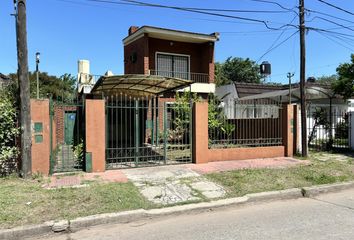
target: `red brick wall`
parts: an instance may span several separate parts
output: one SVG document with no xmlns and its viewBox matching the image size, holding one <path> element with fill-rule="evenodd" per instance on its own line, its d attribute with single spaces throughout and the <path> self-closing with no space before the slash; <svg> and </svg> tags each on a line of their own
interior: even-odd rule
<svg viewBox="0 0 354 240">
<path fill-rule="evenodd" d="M 92 172 L 101 172 L 105 171 L 105 153 L 106 147 L 105 142 L 106 144 L 105 133 L 106 135 L 105 126 L 105 100 L 91 100 L 87 99 L 85 104 L 86 122 L 86 152 L 92 153 Z"/>
<path fill-rule="evenodd" d="M 127 74 L 148 74 L 149 66 L 148 45 L 148 38 L 145 36 L 125 46 L 124 47 L 124 73 Z M 131 57 L 134 55 L 132 54 L 136 54 L 136 62 L 132 62 L 132 61 Z"/>
<path fill-rule="evenodd" d="M 153 38 L 149 38 L 149 63 L 150 69 L 156 69 L 155 64 L 155 56 L 156 52 L 164 52 L 169 53 L 189 55 L 190 57 L 190 72 L 199 73 L 209 73 L 209 65 L 211 62 L 214 66 L 213 57 L 213 53 L 214 47 L 208 43 L 201 44 L 180 42 L 167 40 L 157 39 Z"/>
<path fill-rule="evenodd" d="M 50 125 L 49 104 L 49 100 L 45 99 L 46 100 L 37 100 L 31 99 L 31 113 L 32 135 L 32 144 L 31 148 L 32 152 L 32 173 L 41 173 L 45 175 L 49 175 L 50 151 Z M 42 132 L 36 134 L 33 128 L 36 122 L 41 123 L 43 127 Z M 35 139 L 35 135 L 42 135 L 44 141 L 36 143 Z"/>
<path fill-rule="evenodd" d="M 174 41 L 151 38 L 145 36 L 125 46 L 124 47 L 124 68 L 125 74 L 148 74 L 150 69 L 155 70 L 155 56 L 156 52 L 162 52 L 179 54 L 190 55 L 190 72 L 199 73 L 205 73 L 209 74 L 209 81 L 214 83 L 214 43 L 205 43 L 201 44 L 195 43 L 189 43 Z M 136 55 L 136 61 L 135 63 L 131 61 L 131 56 L 135 53 Z"/>
<path fill-rule="evenodd" d="M 193 113 L 193 163 L 205 163 L 213 161 L 221 161 L 238 160 L 258 158 L 263 158 L 287 156 L 292 156 L 292 134 L 291 130 L 292 110 L 292 106 L 284 106 L 283 111 L 284 116 L 283 119 L 283 126 L 285 135 L 284 138 L 283 146 L 260 147 L 220 149 L 208 149 L 208 102 L 198 102 L 194 104 Z"/>
<path fill-rule="evenodd" d="M 55 147 L 56 145 L 56 144 L 60 144 L 64 142 L 65 127 L 64 124 L 65 112 L 70 111 L 77 111 L 77 107 L 75 106 L 61 106 L 59 105 L 54 107 L 54 115 L 53 120 L 54 124 L 53 124 L 55 131 Z"/>
</svg>

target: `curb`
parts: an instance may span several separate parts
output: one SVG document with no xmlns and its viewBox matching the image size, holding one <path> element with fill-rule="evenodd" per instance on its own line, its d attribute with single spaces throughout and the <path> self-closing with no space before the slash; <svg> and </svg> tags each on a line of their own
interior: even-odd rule
<svg viewBox="0 0 354 240">
<path fill-rule="evenodd" d="M 302 193 L 304 197 L 311 197 L 316 196 L 320 194 L 330 193 L 332 192 L 336 192 L 352 188 L 354 188 L 354 181 L 350 181 L 352 182 L 339 183 L 333 184 L 320 185 L 311 187 L 306 187 L 302 188 Z"/>
<path fill-rule="evenodd" d="M 49 221 L 42 224 L 18 227 L 4 230 L 0 230 L 0 239 L 14 240 L 21 239 L 25 237 L 33 237 L 52 233 L 56 232 L 69 231 L 75 232 L 81 229 L 104 224 L 127 223 L 139 220 L 155 218 L 166 216 L 175 216 L 183 214 L 192 214 L 220 208 L 248 204 L 278 200 L 295 199 L 305 197 L 310 197 L 326 193 L 336 192 L 347 189 L 354 188 L 354 181 L 350 182 L 331 184 L 300 188 L 295 188 L 283 190 L 248 194 L 242 197 L 223 199 L 214 201 L 175 206 L 158 209 L 152 209 L 148 210 L 140 209 L 116 213 L 109 213 L 77 218 L 69 221 L 65 220 L 57 221 Z"/>
</svg>

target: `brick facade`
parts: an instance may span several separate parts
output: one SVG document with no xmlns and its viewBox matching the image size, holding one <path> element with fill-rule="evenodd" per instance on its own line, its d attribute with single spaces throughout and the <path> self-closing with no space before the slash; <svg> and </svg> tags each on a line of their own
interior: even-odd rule
<svg viewBox="0 0 354 240">
<path fill-rule="evenodd" d="M 124 68 L 125 74 L 148 74 L 150 70 L 156 70 L 155 61 L 156 52 L 160 52 L 176 54 L 181 54 L 190 56 L 190 72 L 195 73 L 202 73 L 209 74 L 209 82 L 214 83 L 214 42 L 202 43 L 191 43 L 174 41 L 151 38 L 146 35 L 123 47 L 124 49 Z"/>
</svg>

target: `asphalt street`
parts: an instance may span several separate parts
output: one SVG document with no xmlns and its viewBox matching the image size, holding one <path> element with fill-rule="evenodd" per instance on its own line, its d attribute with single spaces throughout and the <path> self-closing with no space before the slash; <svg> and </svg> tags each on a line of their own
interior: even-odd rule
<svg viewBox="0 0 354 240">
<path fill-rule="evenodd" d="M 138 240 L 163 240 L 172 239 L 181 240 L 191 239 L 195 240 L 208 239 L 218 240 L 233 239 L 297 239 L 327 239 L 354 239 L 354 189 L 319 196 L 314 198 L 303 198 L 294 200 L 278 201 L 233 207 L 190 215 L 190 214 L 153 219 L 125 224 L 117 224 L 98 226 L 72 233 L 45 236 L 41 238 L 32 238 L 30 239 L 67 240 L 115 240 L 119 239 Z"/>
</svg>

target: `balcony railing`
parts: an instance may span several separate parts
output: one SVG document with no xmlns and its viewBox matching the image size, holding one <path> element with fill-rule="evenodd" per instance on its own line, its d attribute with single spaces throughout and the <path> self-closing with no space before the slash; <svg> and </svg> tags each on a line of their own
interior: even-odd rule
<svg viewBox="0 0 354 240">
<path fill-rule="evenodd" d="M 167 77 L 172 77 L 184 79 L 193 81 L 195 83 L 209 83 L 209 74 L 203 73 L 182 72 L 169 71 L 151 70 L 150 71 L 150 75 L 157 75 Z"/>
</svg>

